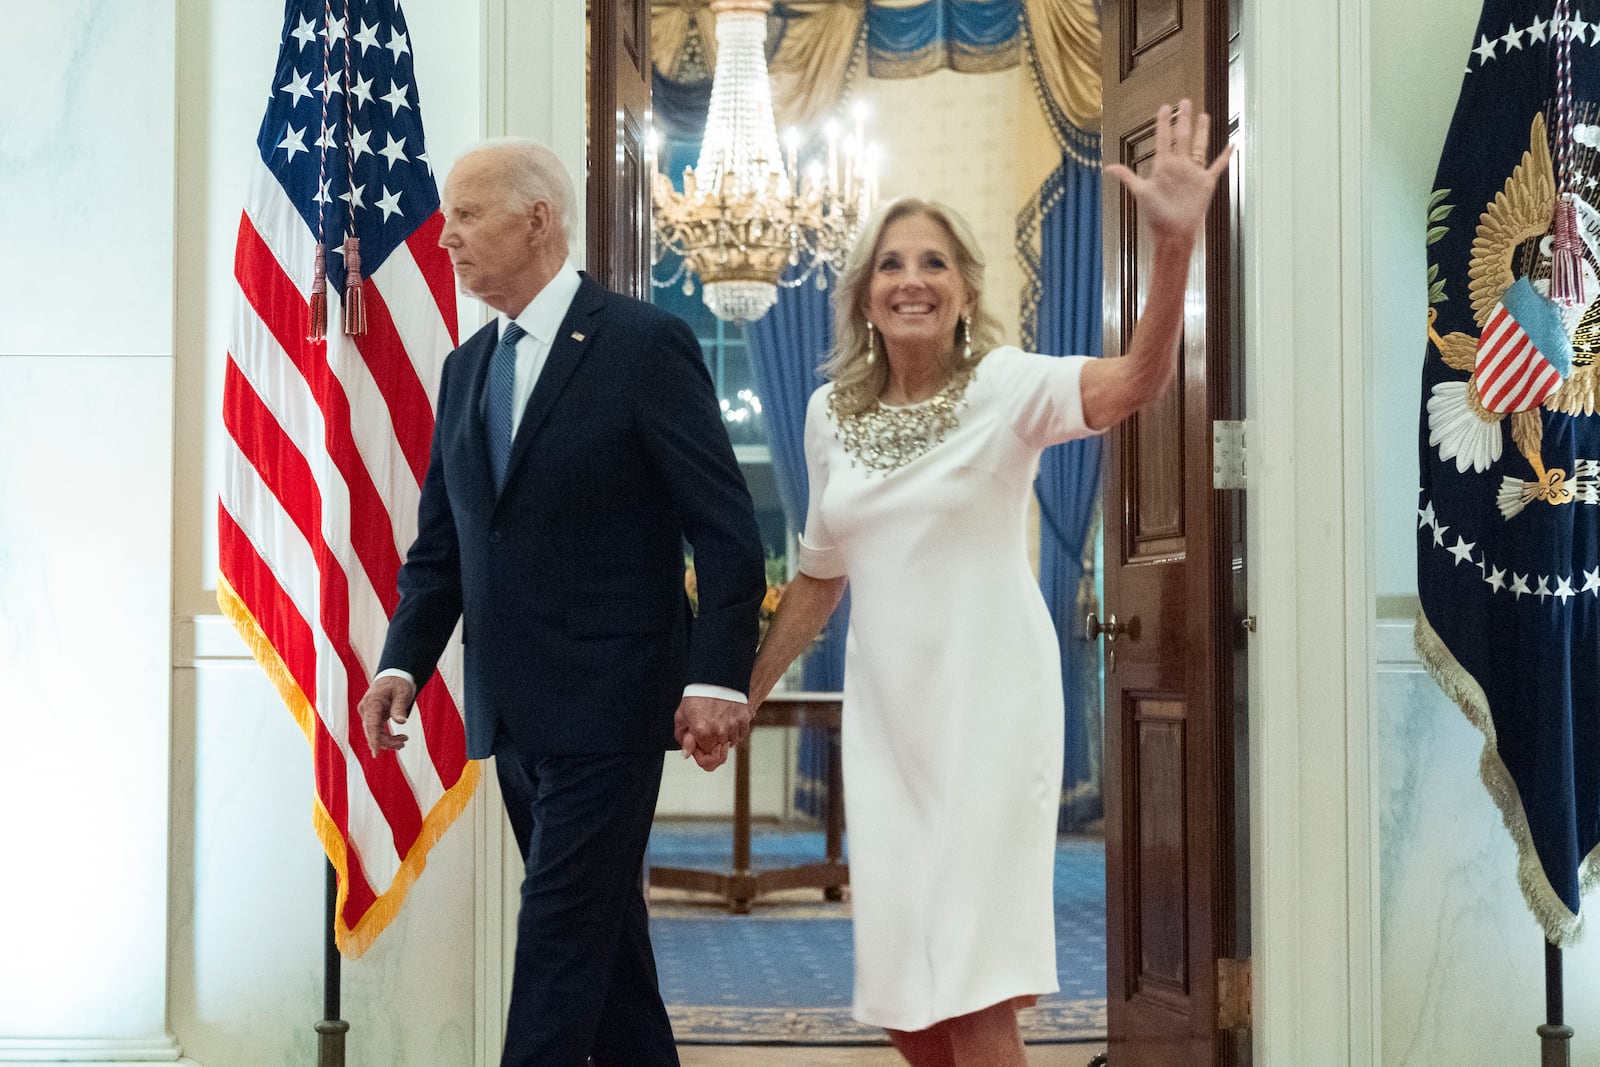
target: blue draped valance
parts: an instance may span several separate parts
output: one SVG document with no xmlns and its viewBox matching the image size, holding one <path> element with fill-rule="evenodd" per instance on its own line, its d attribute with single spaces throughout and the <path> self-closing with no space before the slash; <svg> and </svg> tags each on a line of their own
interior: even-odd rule
<svg viewBox="0 0 1600 1067">
<path fill-rule="evenodd" d="M 917 77 L 945 67 L 969 74 L 1013 68 L 1020 58 L 1019 16 L 1021 0 L 928 0 L 906 7 L 868 6 L 866 13 L 869 76 L 881 78 Z"/>
<path fill-rule="evenodd" d="M 777 125 L 809 129 L 838 105 L 861 70 L 876 80 L 913 78 L 945 69 L 968 74 L 1011 69 L 1027 58 L 1032 79 L 1057 136 L 1085 163 L 1096 153 L 1100 110 L 1098 9 L 1095 0 L 780 0 L 771 8 L 766 51 Z M 656 0 L 651 11 L 655 122 L 670 136 L 695 139 L 703 128 L 716 59 L 715 21 L 705 0 Z"/>
<path fill-rule="evenodd" d="M 707 118 L 712 84 L 712 79 L 680 82 L 667 77 L 658 70 L 653 73 L 652 99 L 651 103 L 655 126 L 661 136 L 667 139 L 698 142 L 703 134 Z"/>
</svg>

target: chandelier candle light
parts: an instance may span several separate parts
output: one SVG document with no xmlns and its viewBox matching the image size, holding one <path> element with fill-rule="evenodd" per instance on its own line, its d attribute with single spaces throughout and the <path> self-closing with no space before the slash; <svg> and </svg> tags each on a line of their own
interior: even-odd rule
<svg viewBox="0 0 1600 1067">
<path fill-rule="evenodd" d="M 669 251 L 684 259 L 678 273 L 657 288 L 683 282 L 686 293 L 692 292 L 691 272 L 700 278 L 704 303 L 719 318 L 741 324 L 759 319 L 775 304 L 779 284 L 792 288 L 813 277 L 819 289 L 827 287 L 825 266 L 837 272 L 877 199 L 878 153 L 864 142 L 864 109 L 857 105 L 853 133 L 841 139 L 837 122 L 826 125 L 826 165 L 813 159 L 802 176 L 798 168 L 799 133 L 791 128 L 785 136 L 786 153 L 780 152 L 764 53 L 770 0 L 713 0 L 718 50 L 709 111 L 697 166 L 685 168 L 681 194 L 658 168 L 656 135 L 648 141 L 653 175 L 653 263 Z M 786 282 L 779 278 L 790 267 L 801 268 Z"/>
</svg>

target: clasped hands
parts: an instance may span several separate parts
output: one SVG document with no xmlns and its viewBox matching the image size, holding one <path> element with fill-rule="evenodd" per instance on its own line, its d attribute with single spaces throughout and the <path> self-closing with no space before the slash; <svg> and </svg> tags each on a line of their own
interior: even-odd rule
<svg viewBox="0 0 1600 1067">
<path fill-rule="evenodd" d="M 730 749 L 749 735 L 753 712 L 750 704 L 704 696 L 684 696 L 675 713 L 675 735 L 685 758 L 693 758 L 703 770 L 711 771 L 725 763 Z"/>
<path fill-rule="evenodd" d="M 749 735 L 752 713 L 750 704 L 696 695 L 683 697 L 675 713 L 675 736 L 686 758 L 694 758 L 699 766 L 706 771 L 714 770 L 726 761 L 730 749 Z M 407 735 L 390 731 L 389 724 L 404 725 L 409 718 L 416 695 L 416 687 L 404 678 L 390 675 L 375 679 L 357 707 L 369 749 L 374 757 L 385 751 L 402 749 L 407 741 Z"/>
<path fill-rule="evenodd" d="M 731 748 L 748 736 L 752 715 L 750 705 L 706 696 L 684 696 L 675 713 L 675 736 L 686 758 L 694 758 L 701 768 L 710 772 L 724 763 Z M 408 720 L 416 695 L 416 686 L 398 675 L 376 678 L 358 705 L 358 711 L 369 750 L 374 757 L 385 751 L 402 749 L 407 741 L 407 735 L 390 731 L 389 724 L 402 725 Z"/>
</svg>

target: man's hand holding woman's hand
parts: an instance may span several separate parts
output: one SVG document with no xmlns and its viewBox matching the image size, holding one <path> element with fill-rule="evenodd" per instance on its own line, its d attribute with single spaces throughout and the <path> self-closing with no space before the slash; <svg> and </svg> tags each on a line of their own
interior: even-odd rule
<svg viewBox="0 0 1600 1067">
<path fill-rule="evenodd" d="M 675 715 L 675 736 L 686 758 L 693 758 L 703 770 L 712 771 L 724 763 L 731 748 L 748 736 L 752 714 L 749 704 L 696 695 L 683 697 Z"/>
</svg>

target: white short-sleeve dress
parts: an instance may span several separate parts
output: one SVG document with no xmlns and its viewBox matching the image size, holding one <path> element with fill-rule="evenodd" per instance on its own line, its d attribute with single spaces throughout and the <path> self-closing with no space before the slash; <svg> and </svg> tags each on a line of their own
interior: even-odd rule
<svg viewBox="0 0 1600 1067">
<path fill-rule="evenodd" d="M 1043 447 L 1087 434 L 1079 386 L 1083 357 L 1048 357 L 1005 346 L 990 352 L 928 402 L 843 418 L 830 406 L 831 384 L 820 388 L 809 401 L 805 431 L 810 496 L 799 569 L 818 578 L 849 576 L 852 604 L 846 648 L 842 741 L 855 945 L 854 1015 L 863 1023 L 900 1030 L 918 1029 L 1013 998 L 1057 991 L 1052 873 L 1063 756 L 1063 705 L 1056 634 L 1030 565 L 1027 541 L 1028 502 Z"/>
</svg>

